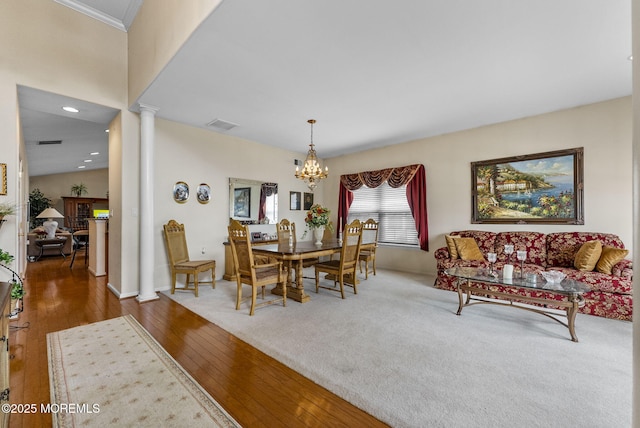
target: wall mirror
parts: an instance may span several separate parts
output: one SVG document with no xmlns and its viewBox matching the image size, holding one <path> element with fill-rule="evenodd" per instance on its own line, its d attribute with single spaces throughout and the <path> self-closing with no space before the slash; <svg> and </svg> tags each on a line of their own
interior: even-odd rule
<svg viewBox="0 0 640 428">
<path fill-rule="evenodd" d="M 278 221 L 278 187 L 277 183 L 273 183 L 237 178 L 229 178 L 229 202 L 230 210 L 229 217 L 245 224 L 276 224 Z"/>
</svg>

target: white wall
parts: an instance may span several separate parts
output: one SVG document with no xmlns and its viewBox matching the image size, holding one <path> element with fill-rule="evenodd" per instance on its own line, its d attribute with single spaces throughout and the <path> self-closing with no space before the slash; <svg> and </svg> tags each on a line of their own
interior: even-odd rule
<svg viewBox="0 0 640 428">
<path fill-rule="evenodd" d="M 82 183 L 86 185 L 87 189 L 87 193 L 82 195 L 85 197 L 106 198 L 109 187 L 109 169 L 100 169 L 78 172 L 55 174 L 32 177 L 30 178 L 29 191 L 38 188 L 47 197 L 52 200 L 52 205 L 60 212 L 64 214 L 64 205 L 63 196 L 76 196 L 71 193 L 70 189 L 72 185 Z"/>
<path fill-rule="evenodd" d="M 156 233 L 155 270 L 154 277 L 157 290 L 170 289 L 170 275 L 162 231 L 162 225 L 173 219 L 185 225 L 190 257 L 194 259 L 216 259 L 216 277 L 220 278 L 224 273 L 224 243 L 227 239 L 227 228 L 229 221 L 229 178 L 237 178 L 278 183 L 279 205 L 278 220 L 286 218 L 296 223 L 299 236 L 304 232 L 304 210 L 294 211 L 289 210 L 289 191 L 304 192 L 308 190 L 305 183 L 294 177 L 295 168 L 294 159 L 304 159 L 304 154 L 287 151 L 211 131 L 192 127 L 156 118 L 155 135 L 155 206 L 154 229 Z M 178 203 L 173 200 L 173 186 L 178 181 L 186 182 L 190 188 L 190 197 L 186 203 Z M 200 204 L 195 197 L 195 191 L 200 183 L 207 183 L 211 189 L 211 201 L 207 204 Z M 323 200 L 323 184 L 314 191 L 316 203 L 328 203 Z M 185 280 L 183 275 L 177 279 L 181 283 Z"/>
<path fill-rule="evenodd" d="M 0 161 L 8 164 L 8 194 L 0 197 L 0 202 L 13 201 L 26 205 L 28 198 L 28 177 L 19 175 L 20 153 L 24 154 L 18 122 L 17 84 L 84 100 L 122 110 L 123 138 L 127 145 L 135 148 L 121 153 L 120 159 L 110 158 L 110 163 L 122 163 L 132 157 L 137 164 L 138 116 L 127 111 L 127 34 L 55 2 L 38 0 L 0 1 L 0 146 L 3 157 Z M 16 218 L 4 224 L 0 238 L 0 247 L 16 255 L 19 246 L 24 246 L 25 234 L 19 234 Z M 137 174 L 134 169 L 135 179 L 127 181 L 128 188 L 110 189 L 110 197 L 117 196 L 117 200 L 137 202 L 137 189 Z M 137 263 L 130 263 L 136 271 L 130 277 L 123 279 L 117 268 L 119 263 L 110 264 L 110 280 L 119 289 L 124 282 L 137 288 Z M 116 256 L 129 260 L 135 260 L 128 251 L 134 246 L 123 246 Z M 137 236 L 137 223 L 125 222 L 127 236 Z M 120 231 L 113 230 L 113 236 L 120 236 Z"/>
<path fill-rule="evenodd" d="M 424 164 L 426 170 L 429 225 L 429 252 L 380 247 L 376 263 L 382 267 L 415 272 L 434 273 L 436 268 L 433 252 L 444 245 L 444 235 L 450 231 L 470 228 L 495 231 L 512 230 L 529 230 L 545 232 L 564 231 L 594 231 L 618 234 L 627 248 L 633 249 L 632 225 L 631 96 L 609 101 L 474 129 L 329 159 L 325 161 L 331 172 L 324 189 L 333 209 L 337 209 L 339 175 L 349 173 L 420 163 Z M 471 162 L 571 148 L 584 147 L 584 203 L 585 225 L 505 225 L 471 224 Z"/>
</svg>

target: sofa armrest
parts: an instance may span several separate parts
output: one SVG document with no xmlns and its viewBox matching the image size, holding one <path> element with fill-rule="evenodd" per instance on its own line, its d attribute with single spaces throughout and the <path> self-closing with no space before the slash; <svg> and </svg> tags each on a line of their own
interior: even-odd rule
<svg viewBox="0 0 640 428">
<path fill-rule="evenodd" d="M 633 264 L 631 260 L 627 259 L 623 259 L 615 265 L 613 266 L 612 271 L 612 275 L 620 277 L 632 279 L 633 277 Z"/>
<path fill-rule="evenodd" d="M 438 249 L 434 252 L 434 256 L 436 260 L 445 260 L 450 258 L 450 255 L 447 247 L 443 247 Z"/>
</svg>

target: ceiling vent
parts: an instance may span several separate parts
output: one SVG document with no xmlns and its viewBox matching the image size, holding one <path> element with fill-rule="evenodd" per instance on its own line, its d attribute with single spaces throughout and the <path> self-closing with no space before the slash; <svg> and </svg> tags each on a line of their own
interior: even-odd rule
<svg viewBox="0 0 640 428">
<path fill-rule="evenodd" d="M 220 119 L 214 119 L 214 120 L 208 123 L 207 126 L 210 127 L 214 128 L 221 131 L 228 131 L 238 126 L 237 124 Z"/>
<path fill-rule="evenodd" d="M 62 142 L 62 140 L 48 140 L 44 141 L 40 141 L 39 140 L 38 145 L 54 145 L 61 144 Z"/>
</svg>

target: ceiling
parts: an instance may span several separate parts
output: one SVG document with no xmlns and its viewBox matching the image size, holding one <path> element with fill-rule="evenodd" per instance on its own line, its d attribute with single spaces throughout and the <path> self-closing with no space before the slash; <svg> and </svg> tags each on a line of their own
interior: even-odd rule
<svg viewBox="0 0 640 428">
<path fill-rule="evenodd" d="M 117 114 L 118 110 L 76 99 L 18 85 L 18 95 L 22 128 L 30 176 L 36 176 L 109 168 L 107 128 Z M 63 110 L 66 105 L 78 109 L 79 113 L 70 113 Z M 60 144 L 48 144 L 59 140 Z"/>
<path fill-rule="evenodd" d="M 602 101 L 631 94 L 631 0 L 482 0 L 400 0 L 393 2 L 378 0 L 278 0 L 264 1 L 226 0 L 207 18 L 137 101 L 160 108 L 156 116 L 298 152 L 306 152 L 309 141 L 308 119 L 315 118 L 314 141 L 319 156 L 325 158 Z M 143 0 L 85 0 L 73 1 L 107 13 L 116 2 L 124 12 L 112 18 L 123 23 Z M 224 132 L 207 125 L 216 118 L 238 125 Z"/>
</svg>

